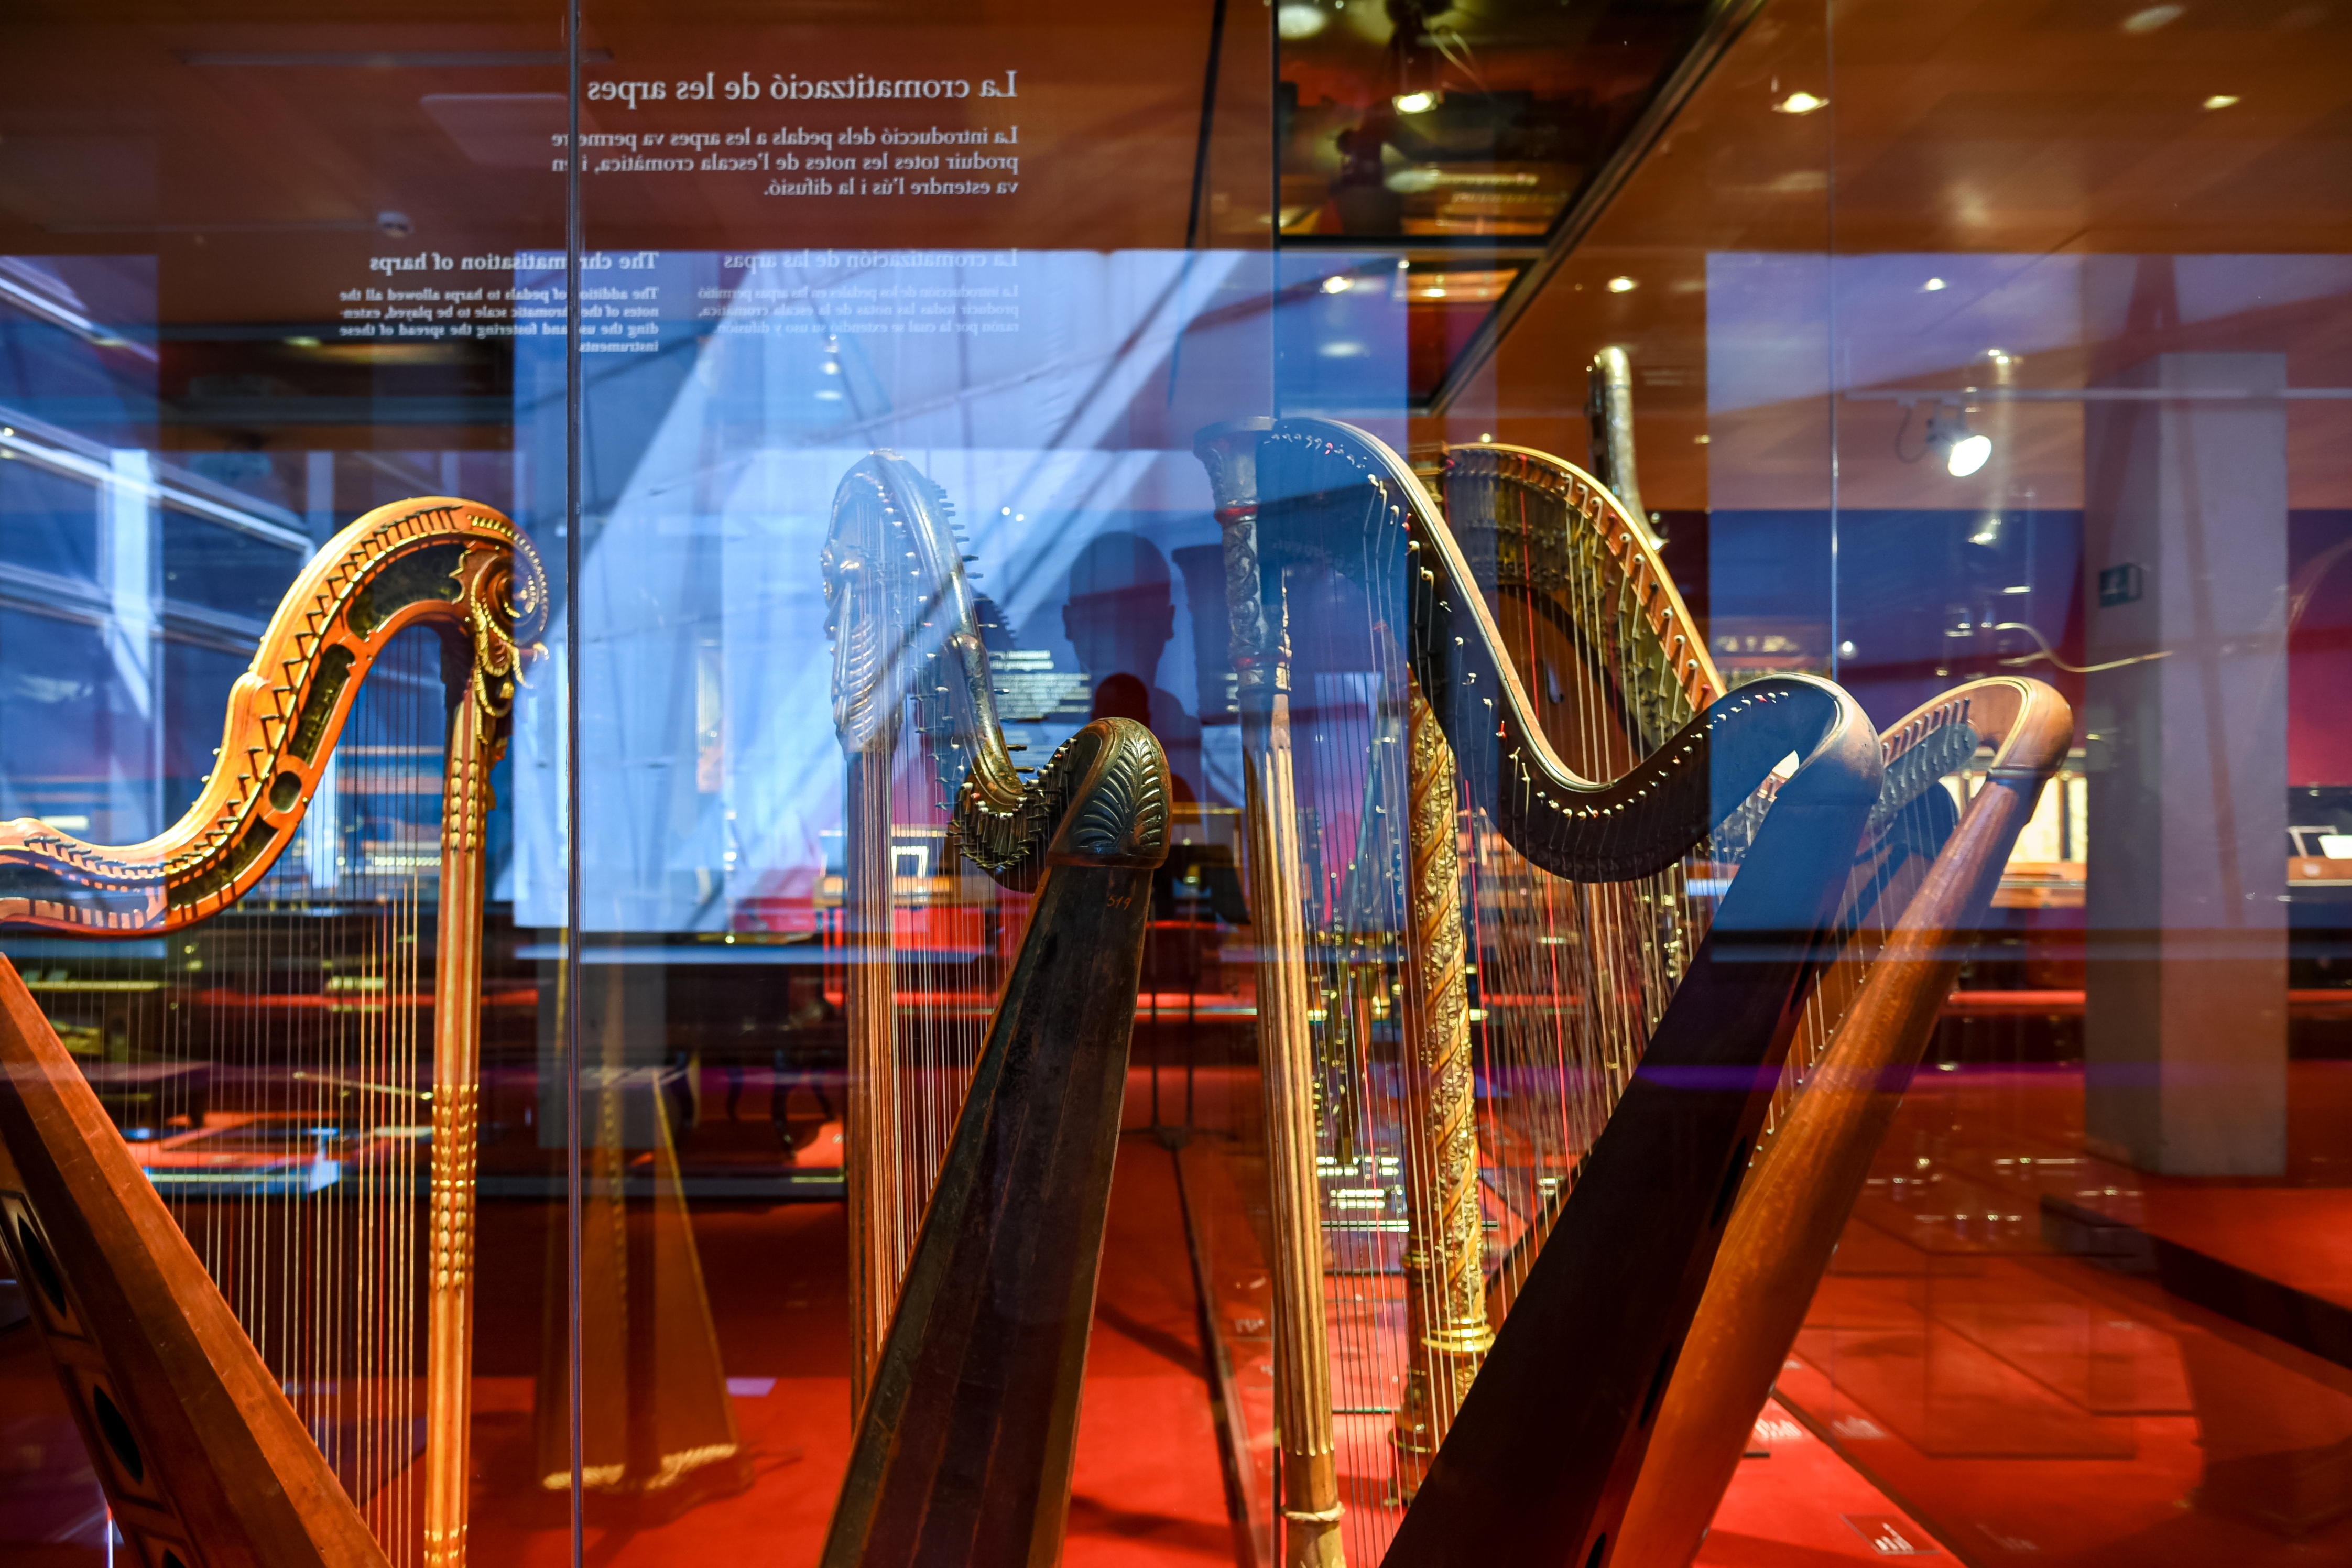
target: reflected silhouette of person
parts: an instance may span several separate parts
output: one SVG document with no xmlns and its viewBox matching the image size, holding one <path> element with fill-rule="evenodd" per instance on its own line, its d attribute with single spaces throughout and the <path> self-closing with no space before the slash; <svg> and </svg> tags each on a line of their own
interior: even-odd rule
<svg viewBox="0 0 2352 1568">
<path fill-rule="evenodd" d="M 1143 723 L 1154 732 L 1166 752 L 1177 801 L 1203 799 L 1200 723 L 1179 698 L 1156 684 L 1157 667 L 1173 637 L 1175 610 L 1169 568 L 1160 550 L 1148 540 L 1129 531 L 1111 531 L 1095 538 L 1081 551 L 1072 566 L 1062 624 L 1079 664 L 1094 686 L 1090 718 L 1125 717 Z"/>
</svg>

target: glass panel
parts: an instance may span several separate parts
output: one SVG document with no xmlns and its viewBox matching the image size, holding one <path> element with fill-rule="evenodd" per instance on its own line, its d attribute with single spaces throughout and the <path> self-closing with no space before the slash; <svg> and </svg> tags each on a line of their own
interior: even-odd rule
<svg viewBox="0 0 2352 1568">
<path fill-rule="evenodd" d="M 2266 1562 L 2342 1548 L 2352 1404 L 2338 1266 L 2352 765 L 2341 739 L 2347 501 L 2344 137 L 2352 27 L 2326 5 L 1274 3 L 1158 11 L 851 6 L 814 17 L 595 3 L 497 16 L 48 16 L 0 23 L 0 1559 L 194 1563 L 278 1530 L 402 1564 L 920 1553 L 1130 1561 L 1736 1563 L 1948 1555 L 1968 1563 Z"/>
<path fill-rule="evenodd" d="M 1462 353 L 1532 300 L 1561 255 L 1577 245 L 1748 23 L 1755 7 L 1703 4 L 1447 6 L 1357 0 L 1291 0 L 1277 9 L 1280 54 L 1278 162 L 1281 244 L 1286 248 L 1379 249 L 1421 272 L 1399 296 L 1409 304 L 1415 401 L 1453 389 Z"/>
<path fill-rule="evenodd" d="M 2312 216 L 2344 210 L 2342 180 L 2310 177 L 2341 109 L 2342 22 L 2318 11 L 2054 10 L 1993 43 L 1963 30 L 1928 43 L 1888 7 L 1842 9 L 1835 33 L 1839 240 L 1831 279 L 1838 488 L 1835 623 L 1841 675 L 1874 714 L 1894 714 L 1963 676 L 2016 670 L 2058 687 L 2076 714 L 2074 745 L 2020 839 L 1973 952 L 1807 1320 L 1784 1394 L 1957 1551 L 2081 1561 L 2127 1540 L 2147 1562 L 2285 1550 L 2284 1539 L 2340 1531 L 2333 1445 L 2347 1415 L 2344 1373 L 2285 1312 L 2335 1310 L 2316 1274 L 2342 1130 L 2334 1086 L 2343 921 L 2329 850 L 2340 790 L 2330 631 L 2351 365 L 2336 340 L 2352 270 Z M 2007 165 L 1993 144 L 2029 135 L 2031 164 Z"/>
<path fill-rule="evenodd" d="M 1222 1549 L 1234 1531 L 1209 1402 L 1173 1150 L 1197 1122 L 1226 1117 L 1248 1032 L 1223 949 L 1234 942 L 1237 772 L 1217 530 L 1193 433 L 1271 408 L 1267 13 L 844 12 L 786 35 L 709 5 L 648 15 L 592 4 L 583 174 L 581 769 L 585 1516 L 592 1555 L 624 1539 L 667 1560 L 754 1536 L 787 1560 L 815 1560 L 846 1471 L 900 1290 L 961 1116 L 1043 1114 L 1038 1083 L 965 1093 L 1015 969 L 1097 952 L 1098 989 L 1133 1007 L 1134 1038 L 1046 1018 L 999 1049 L 1080 1050 L 1062 1072 L 1127 1092 L 1092 1113 L 1055 1181 L 1013 1215 L 1111 1190 L 1108 1215 L 1047 1235 L 1002 1303 L 1034 1342 L 1072 1333 L 1086 1376 L 1073 1472 L 1026 1483 L 1053 1514 L 1066 1483 L 1071 1556 L 1139 1534 Z M 1179 845 L 1156 892 L 1072 919 L 1058 865 L 1032 890 L 992 881 L 950 805 L 981 750 L 1034 773 L 1095 719 L 1146 723 L 1166 758 Z M 1037 1384 L 982 1424 L 1052 1417 L 1066 1442 L 1079 1385 Z M 1091 1226 L 1108 1226 L 1098 1309 L 1042 1283 L 1096 1264 Z M 957 1437 L 1009 1467 L 992 1495 L 1024 1496 L 1018 1437 Z M 932 1284 L 927 1310 L 964 1310 L 978 1265 L 960 1265 Z M 556 770 L 552 736 L 525 736 L 518 766 Z M 999 1193 L 972 1133 L 961 1181 Z M 931 1375 L 910 1400 L 1000 1374 Z M 994 707 L 975 720 L 969 680 Z"/>
<path fill-rule="evenodd" d="M 514 911 L 517 819 L 551 813 L 524 837 L 562 860 L 560 795 L 517 789 L 506 731 L 541 722 L 551 644 L 543 559 L 560 559 L 561 465 L 541 470 L 527 437 L 537 403 L 562 390 L 518 376 L 520 256 L 561 246 L 562 7 L 450 21 L 353 4 L 290 22 L 200 7 L 164 18 L 77 12 L 8 19 L 0 104 L 0 814 L 9 817 L 0 942 L 65 1053 L 40 1057 L 37 1029 L 8 1047 L 12 1082 L 62 1081 L 103 1114 L 58 1144 L 9 1121 L 6 1188 L 22 1194 L 3 1321 L 37 1323 L 0 1336 L 10 1460 L 0 1481 L 0 1558 L 47 1563 L 171 1562 L 258 1552 L 288 1493 L 316 1498 L 298 1524 L 357 1561 L 354 1531 L 398 1564 L 462 1562 L 467 1524 L 488 1561 L 563 1514 L 529 1462 L 532 1414 L 562 1426 L 563 1384 L 533 1390 L 536 1363 L 563 1348 L 562 1153 L 536 1129 L 538 1044 L 562 1000 Z M 137 1283 L 169 1227 L 105 1229 L 117 1203 L 131 1226 L 158 1201 L 194 1249 L 165 1291 Z M 234 1403 L 187 1381 L 206 1366 L 244 1392 Z M 76 1340 L 43 1301 L 75 1303 L 89 1335 Z"/>
</svg>

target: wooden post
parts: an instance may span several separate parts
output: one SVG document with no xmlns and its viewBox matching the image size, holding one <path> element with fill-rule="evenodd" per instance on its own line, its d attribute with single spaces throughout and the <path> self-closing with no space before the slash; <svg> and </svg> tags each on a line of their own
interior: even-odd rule
<svg viewBox="0 0 2352 1568">
<path fill-rule="evenodd" d="M 1255 452 L 1265 421 L 1243 421 L 1203 431 L 1195 450 L 1209 469 L 1224 541 L 1227 603 L 1240 697 L 1244 762 L 1247 889 L 1255 948 L 1257 1037 L 1262 1074 L 1275 1255 L 1272 1266 L 1276 1406 L 1286 1568 L 1338 1568 L 1342 1563 L 1324 1286 L 1302 889 L 1289 720 L 1288 646 L 1277 579 L 1269 615 L 1259 565 Z"/>
</svg>

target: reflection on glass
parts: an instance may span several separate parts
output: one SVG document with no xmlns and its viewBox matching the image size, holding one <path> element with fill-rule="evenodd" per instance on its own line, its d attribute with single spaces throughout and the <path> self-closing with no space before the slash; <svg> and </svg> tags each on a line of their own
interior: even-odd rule
<svg viewBox="0 0 2352 1568">
<path fill-rule="evenodd" d="M 391 1563 L 907 1560 L 934 1526 L 1087 1562 L 1564 1561 L 1654 1568 L 1812 1557 L 2254 1563 L 2344 1554 L 2352 1385 L 2338 1327 L 2352 753 L 2347 747 L 2346 19 L 2328 5 L 1309 1 L 1150 9 L 856 6 L 797 17 L 602 4 L 531 16 L 12 16 L 0 54 L 0 1559 L 194 1563 L 284 1521 Z"/>
</svg>

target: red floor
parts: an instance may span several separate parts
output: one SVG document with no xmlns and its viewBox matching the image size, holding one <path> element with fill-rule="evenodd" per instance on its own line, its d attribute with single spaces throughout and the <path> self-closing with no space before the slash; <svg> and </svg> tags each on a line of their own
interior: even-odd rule
<svg viewBox="0 0 2352 1568">
<path fill-rule="evenodd" d="M 698 1211 L 693 1226 L 727 1373 L 740 1392 L 733 1401 L 743 1443 L 753 1452 L 757 1480 L 750 1493 L 705 1502 L 674 1521 L 634 1530 L 591 1523 L 585 1560 L 595 1568 L 641 1568 L 690 1562 L 814 1562 L 849 1451 L 843 1208 L 825 1204 Z M 1066 1563 L 1072 1568 L 1118 1568 L 1140 1563 L 1232 1563 L 1234 1550 L 1170 1154 L 1147 1134 L 1129 1132 L 1119 1150 L 1080 1422 Z M 530 1489 L 531 1377 L 477 1378 L 481 1478 L 472 1533 L 477 1563 L 555 1565 L 568 1560 L 567 1533 L 538 1509 Z"/>
<path fill-rule="evenodd" d="M 2311 1063 L 2296 1068 L 2288 1184 L 2153 1182 L 2082 1154 L 2079 1073 L 1965 1071 L 1926 1076 L 1908 1100 L 1838 1255 L 1757 1440 L 1771 1456 L 1745 1461 L 1699 1559 L 1712 1568 L 1768 1568 L 1901 1555 L 2085 1568 L 2224 1563 L 2234 1568 L 2352 1561 L 2352 1373 L 2163 1293 L 2154 1282 L 2056 1252 L 2038 1216 L 2043 1193 L 2101 1211 L 2333 1301 L 2352 1301 L 2352 1197 L 2342 1130 L 2352 1122 L 2352 1068 Z M 741 1436 L 756 1458 L 753 1489 L 642 1527 L 592 1521 L 587 1561 L 603 1568 L 691 1561 L 814 1561 L 847 1449 L 842 1214 L 837 1204 L 698 1206 L 693 1226 Z M 1138 1128 L 1120 1148 L 1082 1418 L 1066 1561 L 1075 1567 L 1236 1560 L 1171 1156 Z M 560 1502 L 536 1487 L 532 1420 L 553 1211 L 536 1203 L 484 1205 L 475 1561 L 553 1566 L 569 1556 Z M 89 1468 L 37 1347 L 25 1331 L 0 1336 L 0 1562 L 53 1568 L 100 1562 Z M 1225 1350 L 1249 1514 L 1265 1518 L 1269 1371 L 1265 1352 L 1265 1276 L 1241 1194 L 1248 1176 L 1197 1142 L 1183 1158 Z M 1130 1121 L 1144 1121 L 1150 1100 L 1138 1083 Z"/>
<path fill-rule="evenodd" d="M 2084 1154 L 2080 1070 L 1969 1070 L 1925 1075 L 1908 1098 L 1815 1302 L 1780 1392 L 1851 1460 L 1913 1510 L 1964 1562 L 2093 1565 L 2352 1563 L 2352 1372 L 2164 1292 L 2152 1279 L 2062 1254 L 2042 1224 L 2042 1196 L 2117 1216 L 2257 1273 L 2342 1302 L 2352 1281 L 2352 1193 L 2323 1187 L 2153 1179 Z M 2342 1063 L 2303 1063 L 2292 1075 L 2289 1181 L 2344 1180 L 2338 1151 L 2352 1075 Z"/>
<path fill-rule="evenodd" d="M 2352 1188 L 2197 1187 L 2137 1179 L 2130 1194 L 2084 1199 L 2083 1205 L 2155 1236 L 2184 1245 L 2204 1255 L 2339 1306 L 2352 1307 Z"/>
<path fill-rule="evenodd" d="M 1832 1563 L 1935 1552 L 1929 1534 L 1775 1401 L 1758 1421 L 1751 1449 L 1721 1504 L 1695 1563 L 1700 1568 L 1807 1568 Z"/>
<path fill-rule="evenodd" d="M 1902 1551 L 1936 1551 L 1927 1531 L 1806 1427 L 1776 1407 L 1760 1418 L 1750 1447 L 1770 1456 L 1745 1460 L 1717 1515 L 1715 1525 L 1696 1562 L 1707 1568 L 1810 1568 L 1832 1563 L 1877 1560 Z M 1205 1137 L 1188 1147 L 1182 1156 L 1187 1192 L 1208 1275 L 1213 1311 L 1227 1355 L 1244 1465 L 1242 1484 L 1254 1519 L 1267 1520 L 1273 1475 L 1270 1290 L 1250 1198 L 1265 1180 L 1261 1169 Z M 1389 1500 L 1391 1464 L 1385 1440 L 1387 1416 L 1342 1416 L 1339 1419 L 1345 1516 L 1342 1531 L 1350 1563 L 1375 1563 L 1395 1527 L 1398 1511 Z M 1335 1358 L 1362 1352 L 1363 1336 L 1346 1332 L 1353 1293 L 1362 1281 L 1334 1281 Z M 1271 1563 L 1269 1528 L 1255 1531 L 1259 1561 Z"/>
</svg>

